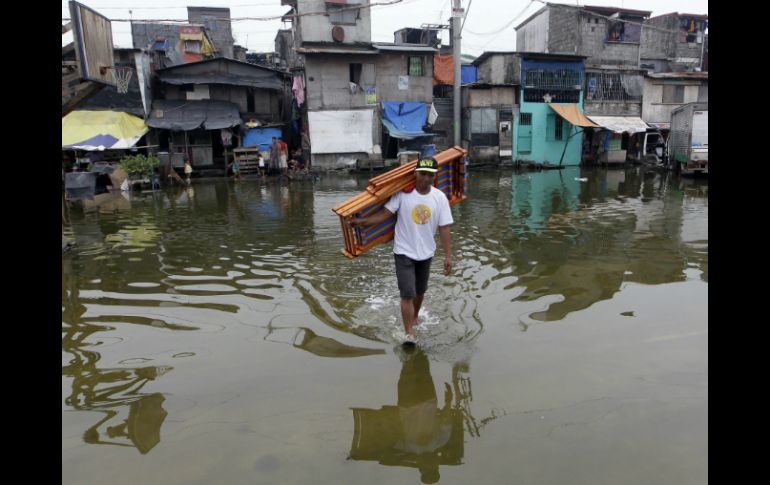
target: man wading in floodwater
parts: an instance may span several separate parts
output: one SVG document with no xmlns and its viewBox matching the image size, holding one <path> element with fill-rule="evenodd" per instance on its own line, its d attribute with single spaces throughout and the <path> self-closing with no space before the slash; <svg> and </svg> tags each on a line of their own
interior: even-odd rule
<svg viewBox="0 0 770 485">
<path fill-rule="evenodd" d="M 418 315 L 427 288 L 430 265 L 436 248 L 435 233 L 438 228 L 444 252 L 444 274 L 448 275 L 452 269 L 450 224 L 454 223 L 446 195 L 432 185 L 438 168 L 437 160 L 431 158 L 418 160 L 415 171 L 416 181 L 415 190 L 400 192 L 391 197 L 382 210 L 368 217 L 352 219 L 352 226 L 376 225 L 397 214 L 393 249 L 398 286 L 401 298 L 401 311 L 406 335 L 406 342 L 415 343 L 413 325 L 419 325 Z"/>
</svg>

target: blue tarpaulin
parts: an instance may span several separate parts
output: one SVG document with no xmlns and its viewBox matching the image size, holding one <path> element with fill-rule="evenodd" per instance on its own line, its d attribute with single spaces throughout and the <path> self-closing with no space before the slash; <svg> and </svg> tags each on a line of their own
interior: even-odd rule
<svg viewBox="0 0 770 485">
<path fill-rule="evenodd" d="M 477 66 L 469 65 L 461 65 L 461 84 L 473 83 L 477 82 L 477 73 L 478 71 Z"/>
<path fill-rule="evenodd" d="M 383 101 L 383 114 L 382 123 L 388 130 L 391 137 L 403 139 L 412 139 L 417 137 L 434 136 L 432 133 L 426 133 L 422 130 L 427 120 L 428 108 L 427 104 L 418 102 L 393 102 Z"/>
<path fill-rule="evenodd" d="M 253 128 L 248 130 L 243 140 L 242 146 L 247 147 L 258 146 L 260 150 L 267 151 L 272 143 L 272 137 L 281 138 L 282 134 L 280 128 Z"/>
</svg>

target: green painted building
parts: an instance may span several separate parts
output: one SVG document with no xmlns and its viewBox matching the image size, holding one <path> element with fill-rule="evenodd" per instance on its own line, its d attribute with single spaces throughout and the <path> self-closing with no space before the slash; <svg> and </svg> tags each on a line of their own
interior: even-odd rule
<svg viewBox="0 0 770 485">
<path fill-rule="evenodd" d="M 515 120 L 513 139 L 513 160 L 539 164 L 572 166 L 580 164 L 582 147 L 582 128 L 575 124 L 589 122 L 582 115 L 583 95 L 584 61 L 585 57 L 568 55 L 528 53 L 518 53 L 517 60 L 520 64 L 520 96 L 519 113 Z"/>
</svg>

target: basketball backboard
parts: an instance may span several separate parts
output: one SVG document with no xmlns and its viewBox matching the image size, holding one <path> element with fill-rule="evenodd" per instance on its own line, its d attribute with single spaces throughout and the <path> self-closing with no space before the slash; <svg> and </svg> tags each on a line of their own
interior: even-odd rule
<svg viewBox="0 0 770 485">
<path fill-rule="evenodd" d="M 69 3 L 75 53 L 81 77 L 85 80 L 116 86 L 112 71 L 114 67 L 113 40 L 110 20 L 106 17 L 86 6 L 71 0 Z"/>
</svg>

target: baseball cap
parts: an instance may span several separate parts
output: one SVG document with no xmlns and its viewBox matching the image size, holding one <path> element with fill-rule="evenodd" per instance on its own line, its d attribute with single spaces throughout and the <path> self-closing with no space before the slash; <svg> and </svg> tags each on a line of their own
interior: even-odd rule
<svg viewBox="0 0 770 485">
<path fill-rule="evenodd" d="M 422 159 L 418 161 L 416 166 L 415 171 L 437 172 L 438 165 L 437 161 L 433 158 L 425 158 L 427 159 Z"/>
</svg>

